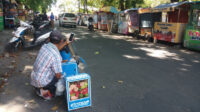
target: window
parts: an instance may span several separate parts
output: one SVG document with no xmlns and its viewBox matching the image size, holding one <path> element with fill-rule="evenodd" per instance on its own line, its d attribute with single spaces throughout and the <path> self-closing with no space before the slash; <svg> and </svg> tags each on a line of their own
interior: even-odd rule
<svg viewBox="0 0 200 112">
<path fill-rule="evenodd" d="M 66 13 L 65 16 L 66 17 L 75 17 L 75 15 L 70 13 Z"/>
</svg>

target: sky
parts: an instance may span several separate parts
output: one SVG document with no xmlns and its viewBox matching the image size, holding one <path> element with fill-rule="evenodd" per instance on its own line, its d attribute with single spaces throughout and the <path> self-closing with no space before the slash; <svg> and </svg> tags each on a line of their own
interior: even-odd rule
<svg viewBox="0 0 200 112">
<path fill-rule="evenodd" d="M 71 12 L 75 13 L 78 12 L 79 8 L 78 10 L 78 0 L 57 0 L 56 4 L 52 5 L 51 10 L 46 14 L 49 15 L 50 15 L 52 11 L 54 14 L 54 15 L 58 16 L 58 14 L 65 12 Z M 97 8 L 91 7 L 88 6 L 88 10 L 99 10 Z M 64 6 L 61 6 L 61 4 L 64 4 Z"/>
<path fill-rule="evenodd" d="M 51 10 L 47 13 L 49 16 L 52 11 L 54 14 L 55 15 L 57 15 L 64 12 L 65 9 L 65 12 L 71 12 L 71 10 L 74 12 L 78 11 L 78 1 L 76 0 L 57 0 L 56 4 L 54 5 L 52 5 Z M 59 6 L 62 4 L 66 4 L 65 5 L 64 7 Z"/>
</svg>

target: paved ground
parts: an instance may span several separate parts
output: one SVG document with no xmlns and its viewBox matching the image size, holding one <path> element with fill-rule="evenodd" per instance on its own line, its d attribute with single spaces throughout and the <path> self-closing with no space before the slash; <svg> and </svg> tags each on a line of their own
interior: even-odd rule
<svg viewBox="0 0 200 112">
<path fill-rule="evenodd" d="M 110 34 L 102 32 L 88 32 L 86 28 L 82 27 L 75 28 L 58 28 L 64 32 L 75 32 L 77 39 L 75 43 L 77 53 L 86 60 L 92 79 L 92 107 L 78 110 L 74 112 L 200 112 L 200 68 L 200 53 L 176 48 L 161 44 L 154 45 L 154 44 L 136 40 L 130 37 L 114 34 Z M 20 51 L 13 55 L 8 56 L 2 53 L 0 61 L 1 63 L 0 71 L 3 71 L 0 76 L 3 76 L 2 80 L 8 79 L 3 88 L 0 88 L 0 112 L 65 112 L 66 110 L 65 98 L 61 96 L 50 101 L 45 101 L 36 96 L 32 88 L 29 83 L 30 73 L 39 48 L 26 51 Z M 5 38 L 10 36 L 9 31 L 0 32 L 0 34 L 5 34 Z M 5 42 L 0 41 L 1 48 Z"/>
</svg>

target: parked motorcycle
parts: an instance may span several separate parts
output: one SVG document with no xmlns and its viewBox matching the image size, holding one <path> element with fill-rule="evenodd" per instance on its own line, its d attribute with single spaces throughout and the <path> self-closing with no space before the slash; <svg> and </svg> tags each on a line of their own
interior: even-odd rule
<svg viewBox="0 0 200 112">
<path fill-rule="evenodd" d="M 93 18 L 91 17 L 89 17 L 88 22 L 88 30 L 90 31 L 94 31 L 93 20 Z"/>
<path fill-rule="evenodd" d="M 89 22 L 88 27 L 89 31 L 94 31 L 94 29 L 93 22 Z"/>
<path fill-rule="evenodd" d="M 9 52 L 12 52 L 17 50 L 17 48 L 21 47 L 26 48 L 30 48 L 35 46 L 40 45 L 46 42 L 47 41 L 50 34 L 52 30 L 49 26 L 50 22 L 46 21 L 42 23 L 43 22 L 37 23 L 39 24 L 30 22 L 29 23 L 21 21 L 20 22 L 20 26 L 13 31 L 13 36 L 9 41 L 7 44 L 5 49 Z M 34 27 L 35 26 L 37 27 Z"/>
</svg>

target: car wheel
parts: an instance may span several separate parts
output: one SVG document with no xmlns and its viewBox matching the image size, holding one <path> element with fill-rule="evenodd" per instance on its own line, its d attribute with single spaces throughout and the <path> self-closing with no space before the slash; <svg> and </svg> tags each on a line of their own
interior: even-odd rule
<svg viewBox="0 0 200 112">
<path fill-rule="evenodd" d="M 75 28 L 78 26 L 74 25 L 74 29 Z"/>
</svg>

